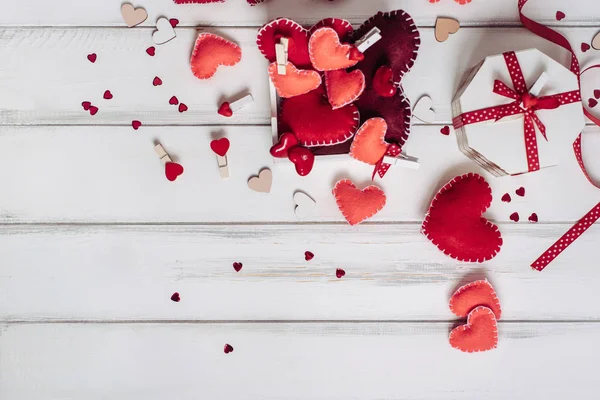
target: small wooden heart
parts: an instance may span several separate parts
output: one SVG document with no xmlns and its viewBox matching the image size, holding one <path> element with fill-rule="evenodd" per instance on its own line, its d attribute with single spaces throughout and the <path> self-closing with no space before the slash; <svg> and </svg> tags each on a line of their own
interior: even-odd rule
<svg viewBox="0 0 600 400">
<path fill-rule="evenodd" d="M 433 101 L 429 96 L 425 95 L 418 100 L 413 109 L 413 116 L 418 119 L 425 123 L 431 123 L 435 122 L 436 118 L 435 112 L 433 108 Z"/>
<path fill-rule="evenodd" d="M 600 32 L 598 32 L 593 39 L 591 43 L 593 48 L 597 50 L 600 50 Z"/>
<path fill-rule="evenodd" d="M 176 37 L 176 33 L 169 20 L 165 18 L 161 18 L 157 21 L 156 26 L 157 30 L 153 34 L 153 40 L 155 44 L 160 45 L 164 44 L 168 42 Z"/>
<path fill-rule="evenodd" d="M 450 34 L 454 34 L 458 31 L 460 27 L 460 23 L 456 20 L 451 18 L 438 17 L 436 21 L 435 30 L 435 37 L 438 42 L 444 42 L 449 38 Z"/>
<path fill-rule="evenodd" d="M 140 7 L 141 8 L 135 8 L 132 4 L 128 3 L 124 3 L 121 8 L 121 13 L 124 20 L 128 27 L 134 27 L 142 23 L 147 19 L 148 15 L 145 9 Z"/>
<path fill-rule="evenodd" d="M 264 193 L 268 193 L 271 191 L 272 181 L 272 171 L 267 168 L 260 170 L 258 176 L 251 177 L 248 181 L 248 187 L 252 190 L 258 192 Z"/>
<path fill-rule="evenodd" d="M 316 205 L 316 201 L 305 193 L 299 191 L 294 194 L 293 198 L 296 205 L 295 209 L 295 213 L 298 218 L 305 218 L 309 216 L 312 212 Z"/>
</svg>

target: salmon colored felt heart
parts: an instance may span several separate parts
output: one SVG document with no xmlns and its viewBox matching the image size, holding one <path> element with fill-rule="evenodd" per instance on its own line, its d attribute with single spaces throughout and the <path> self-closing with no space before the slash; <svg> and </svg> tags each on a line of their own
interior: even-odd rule
<svg viewBox="0 0 600 400">
<path fill-rule="evenodd" d="M 277 63 L 272 63 L 269 67 L 269 74 L 272 82 L 276 89 L 279 96 L 283 98 L 288 98 L 293 97 L 307 93 L 315 89 L 321 85 L 322 81 L 320 74 L 318 72 L 311 70 L 298 70 L 292 63 L 288 62 L 286 65 L 286 75 L 279 75 L 278 70 Z"/>
<path fill-rule="evenodd" d="M 212 33 L 201 33 L 197 38 L 191 58 L 191 68 L 194 75 L 200 79 L 207 79 L 212 77 L 217 71 L 220 66 L 232 66 L 237 64 L 241 59 L 241 49 L 238 45 Z"/>
<path fill-rule="evenodd" d="M 498 342 L 497 325 L 497 321 L 492 310 L 486 307 L 481 306 L 476 308 L 468 315 L 467 324 L 459 326 L 452 330 L 450 334 L 449 339 L 451 346 L 464 352 L 478 352 L 491 350 L 497 347 Z"/>
<path fill-rule="evenodd" d="M 492 310 L 497 320 L 501 319 L 501 307 L 495 291 L 491 284 L 486 280 L 478 280 L 470 283 L 459 288 L 452 296 L 449 303 L 450 310 L 459 317 L 467 317 L 470 312 L 475 308 L 479 306 L 483 306 Z"/>
<path fill-rule="evenodd" d="M 281 103 L 280 122 L 280 132 L 291 132 L 295 134 L 301 145 L 309 147 L 320 146 L 329 146 L 345 142 L 352 138 L 358 126 L 359 118 L 358 110 L 353 104 L 334 110 L 327 101 L 325 94 L 325 90 L 322 86 L 308 93 L 288 99 L 283 99 Z"/>
<path fill-rule="evenodd" d="M 428 212 L 422 225 L 422 233 L 443 252 L 450 257 L 459 261 L 476 262 L 482 262 L 492 259 L 499 251 L 503 242 L 498 227 L 481 216 L 489 207 L 492 201 L 492 193 L 489 185 L 484 178 L 476 174 L 471 173 L 457 177 L 444 186 L 436 195 L 432 202 Z"/>
<path fill-rule="evenodd" d="M 317 29 L 311 36 L 309 43 L 309 51 L 311 63 L 316 70 L 323 71 L 329 71 L 348 68 L 356 65 L 358 61 L 350 58 L 350 54 L 353 46 L 341 43 L 338 34 L 334 29 L 327 27 Z"/>
<path fill-rule="evenodd" d="M 360 127 L 355 136 L 350 150 L 350 154 L 353 158 L 371 165 L 376 165 L 380 159 L 384 156 L 387 151 L 389 145 L 384 140 L 387 129 L 387 124 L 385 120 L 381 118 L 373 118 L 368 120 Z"/>
<path fill-rule="evenodd" d="M 373 216 L 379 212 L 386 205 L 386 197 L 384 192 L 376 186 L 370 186 L 362 190 L 358 189 L 350 180 L 345 179 L 337 182 L 333 190 L 334 195 L 338 206 L 344 217 L 351 225 L 356 225 Z"/>
<path fill-rule="evenodd" d="M 312 68 L 308 51 L 309 35 L 308 31 L 296 22 L 286 18 L 280 18 L 272 21 L 263 26 L 259 31 L 257 37 L 257 45 L 262 54 L 271 62 L 275 62 L 276 58 L 275 45 L 278 44 L 281 38 L 289 38 L 288 51 L 288 60 L 297 67 L 303 69 Z"/>
<path fill-rule="evenodd" d="M 365 88 L 365 79 L 364 75 L 360 70 L 356 70 L 349 73 L 343 69 L 339 70 L 325 72 L 325 81 L 329 102 L 333 109 L 338 109 L 355 101 L 363 92 Z"/>
<path fill-rule="evenodd" d="M 343 41 L 349 40 L 354 30 L 350 22 L 346 20 L 337 18 L 327 18 L 318 22 L 309 30 L 309 34 L 313 34 L 316 30 L 324 27 L 328 27 L 334 29 L 338 35 L 339 39 Z"/>
</svg>

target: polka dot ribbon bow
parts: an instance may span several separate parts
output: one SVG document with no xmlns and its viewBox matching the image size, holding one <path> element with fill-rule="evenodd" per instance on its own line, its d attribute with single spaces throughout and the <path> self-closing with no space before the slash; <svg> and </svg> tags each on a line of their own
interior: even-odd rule
<svg viewBox="0 0 600 400">
<path fill-rule="evenodd" d="M 535 126 L 547 141 L 545 126 L 536 114 L 537 110 L 558 108 L 562 105 L 581 101 L 581 96 L 579 90 L 541 97 L 537 97 L 530 93 L 524 78 L 523 73 L 515 52 L 508 52 L 503 54 L 513 84 L 514 90 L 503 82 L 498 80 L 494 82 L 494 93 L 515 100 L 508 104 L 481 109 L 459 115 L 453 121 L 455 129 L 459 129 L 466 125 L 492 120 L 498 121 L 505 117 L 522 114 L 524 115 L 524 136 L 529 172 L 540 170 L 536 131 Z"/>
<path fill-rule="evenodd" d="M 374 170 L 372 175 L 372 179 L 374 179 L 376 174 L 379 174 L 380 178 L 383 178 L 388 171 L 392 164 L 385 163 L 384 160 L 386 156 L 392 157 L 396 157 L 401 154 L 401 147 L 396 144 L 390 144 L 387 149 L 385 155 L 377 163 Z"/>
</svg>

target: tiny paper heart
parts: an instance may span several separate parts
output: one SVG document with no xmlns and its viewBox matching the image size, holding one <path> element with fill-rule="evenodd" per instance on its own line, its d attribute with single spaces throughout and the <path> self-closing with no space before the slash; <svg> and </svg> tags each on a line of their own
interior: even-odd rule
<svg viewBox="0 0 600 400">
<path fill-rule="evenodd" d="M 222 157 L 225 157 L 230 147 L 230 141 L 226 138 L 222 138 L 220 139 L 211 141 L 210 146 L 213 152 L 218 155 Z"/>
<path fill-rule="evenodd" d="M 504 202 L 509 203 L 513 200 L 512 199 L 510 195 L 511 194 L 505 193 L 501 199 Z"/>
<path fill-rule="evenodd" d="M 468 315 L 467 324 L 459 326 L 452 330 L 449 337 L 449 341 L 452 347 L 465 352 L 471 353 L 491 350 L 497 347 L 498 340 L 497 327 L 497 321 L 492 310 L 486 307 L 481 306 L 476 308 Z"/>
<path fill-rule="evenodd" d="M 387 131 L 387 122 L 382 118 L 371 118 L 363 123 L 356 134 L 350 150 L 350 156 L 358 160 L 371 165 L 376 165 L 386 153 L 389 145 L 385 141 L 385 135 Z"/>
<path fill-rule="evenodd" d="M 113 98 L 113 96 L 110 90 L 106 90 L 103 95 L 103 98 L 109 100 Z"/>
<path fill-rule="evenodd" d="M 519 222 L 520 218 L 519 214 L 517 213 L 519 212 L 515 212 L 511 214 L 509 218 L 510 218 L 511 221 L 515 222 Z"/>
<path fill-rule="evenodd" d="M 175 18 L 171 18 L 170 20 L 169 18 L 169 21 L 172 27 L 175 28 L 176 28 L 180 21 L 179 20 Z"/>
<path fill-rule="evenodd" d="M 180 299 L 180 294 L 177 292 L 176 292 L 171 296 L 171 300 L 174 302 L 180 302 L 181 298 Z"/>
<path fill-rule="evenodd" d="M 350 180 L 345 179 L 337 182 L 333 190 L 337 205 L 344 217 L 350 225 L 356 225 L 373 216 L 379 212 L 386 205 L 386 197 L 384 192 L 377 186 L 370 186 L 362 190 L 358 189 Z"/>
<path fill-rule="evenodd" d="M 96 114 L 97 114 L 98 110 L 99 111 L 98 107 L 94 106 L 90 106 L 89 109 L 89 111 L 92 116 Z"/>
<path fill-rule="evenodd" d="M 276 89 L 279 96 L 283 98 L 289 98 L 307 93 L 319 87 L 322 81 L 320 74 L 318 72 L 310 70 L 299 70 L 292 64 L 289 61 L 286 65 L 286 75 L 279 75 L 278 70 L 277 63 L 272 63 L 269 67 L 269 74 L 272 82 Z"/>
<path fill-rule="evenodd" d="M 455 33 L 460 29 L 460 24 L 457 20 L 450 18 L 438 17 L 436 21 L 435 30 L 435 37 L 438 42 L 443 42 L 447 40 L 451 34 Z"/>
<path fill-rule="evenodd" d="M 336 270 L 336 276 L 339 280 L 340 279 L 345 276 L 346 273 L 345 270 L 339 268 L 337 269 Z"/>
<path fill-rule="evenodd" d="M 179 164 L 174 162 L 167 162 L 165 165 L 165 175 L 169 181 L 174 181 L 184 172 L 184 168 Z"/>
<path fill-rule="evenodd" d="M 420 120 L 425 123 L 432 123 L 436 120 L 436 116 L 435 112 L 432 107 L 433 103 L 432 99 L 429 96 L 425 95 L 418 100 L 413 109 L 413 113 L 414 117 Z"/>
<path fill-rule="evenodd" d="M 179 101 L 177 97 L 176 96 L 172 96 L 169 101 L 169 104 L 172 105 L 178 105 L 179 103 Z"/>
<path fill-rule="evenodd" d="M 598 103 L 598 101 L 594 98 L 590 98 L 588 101 L 588 106 L 591 108 L 595 108 Z"/>
<path fill-rule="evenodd" d="M 150 56 L 155 56 L 155 52 L 156 50 L 154 46 L 152 46 L 146 49 L 146 53 Z"/>
<path fill-rule="evenodd" d="M 594 96 L 596 99 L 600 99 L 600 89 L 596 89 L 595 91 L 594 89 Z"/>
<path fill-rule="evenodd" d="M 167 18 L 159 18 L 156 23 L 156 31 L 154 32 L 152 37 L 155 44 L 160 45 L 165 44 L 176 37 L 175 31 Z"/>
<path fill-rule="evenodd" d="M 243 265 L 242 263 L 238 262 L 234 262 L 233 265 L 234 270 L 237 272 L 238 272 L 242 269 Z"/>
<path fill-rule="evenodd" d="M 482 262 L 492 259 L 499 251 L 503 242 L 498 227 L 481 216 L 488 209 L 492 201 L 492 193 L 489 185 L 484 178 L 476 174 L 471 173 L 455 178 L 447 184 L 437 193 L 432 202 L 422 226 L 422 233 L 445 254 L 456 260 L 470 262 Z"/>
<path fill-rule="evenodd" d="M 365 77 L 361 70 L 355 70 L 348 73 L 343 69 L 325 72 L 325 81 L 329 102 L 334 110 L 342 107 L 354 102 L 363 92 L 365 88 Z"/>
<path fill-rule="evenodd" d="M 598 32 L 593 39 L 591 43 L 592 47 L 597 50 L 600 50 L 600 32 Z"/>
<path fill-rule="evenodd" d="M 132 126 L 134 130 L 138 130 L 141 126 L 142 124 L 141 122 L 137 120 L 133 120 L 132 122 Z"/>
<path fill-rule="evenodd" d="M 88 101 L 84 101 L 83 103 L 82 101 L 82 106 L 85 111 L 88 111 L 90 108 L 92 104 Z"/>
<path fill-rule="evenodd" d="M 193 74 L 200 79 L 209 79 L 215 74 L 220 66 L 233 66 L 240 62 L 242 55 L 241 49 L 238 45 L 219 36 L 211 33 L 200 33 L 195 44 L 190 63 Z"/>
<path fill-rule="evenodd" d="M 95 63 L 97 59 L 97 55 L 94 53 L 90 54 L 89 55 L 88 53 L 87 58 L 91 63 Z"/>
<path fill-rule="evenodd" d="M 557 11 L 556 14 L 556 20 L 559 21 L 560 21 L 566 17 L 565 13 L 561 11 Z"/>
<path fill-rule="evenodd" d="M 327 18 L 318 22 L 310 28 L 309 33 L 311 35 L 317 30 L 324 27 L 328 27 L 334 29 L 338 35 L 341 40 L 346 41 L 350 39 L 352 34 L 354 30 L 351 23 L 346 20 L 338 18 Z"/>
<path fill-rule="evenodd" d="M 276 54 L 275 47 L 279 42 L 281 38 L 285 38 L 289 39 L 288 52 L 288 60 L 299 69 L 312 68 L 308 51 L 309 32 L 296 22 L 286 18 L 280 18 L 272 21 L 263 26 L 259 31 L 257 37 L 257 45 L 262 54 L 271 62 L 276 62 Z"/>
<path fill-rule="evenodd" d="M 225 344 L 224 349 L 224 353 L 227 354 L 228 354 L 234 351 L 234 350 L 233 346 L 229 345 L 230 344 Z"/>
<path fill-rule="evenodd" d="M 233 115 L 233 111 L 230 106 L 230 103 L 228 102 L 223 102 L 219 108 L 218 110 L 218 114 L 219 114 L 226 117 L 230 117 Z"/>
<path fill-rule="evenodd" d="M 270 152 L 273 157 L 280 158 L 287 158 L 289 150 L 294 147 L 298 145 L 298 140 L 293 133 L 284 133 L 279 139 L 278 143 L 277 143 L 271 147 Z"/>
<path fill-rule="evenodd" d="M 309 51 L 311 63 L 316 70 L 323 71 L 329 71 L 348 68 L 357 64 L 358 60 L 354 60 L 350 59 L 350 53 L 353 46 L 342 44 L 337 33 L 334 29 L 327 27 L 317 29 L 311 36 L 309 43 Z"/>
<path fill-rule="evenodd" d="M 294 193 L 293 199 L 295 204 L 295 215 L 300 219 L 308 217 L 312 212 L 316 206 L 316 201 L 305 193 L 299 191 Z"/>
<path fill-rule="evenodd" d="M 526 192 L 525 188 L 523 187 L 519 187 L 521 188 L 518 188 L 515 192 L 518 196 L 523 197 L 525 196 Z"/>
<path fill-rule="evenodd" d="M 248 181 L 248 187 L 252 190 L 258 192 L 264 193 L 268 193 L 271 191 L 272 183 L 272 173 L 270 169 L 265 168 L 259 172 L 258 176 L 251 177 Z"/>
<path fill-rule="evenodd" d="M 492 310 L 497 320 L 501 319 L 501 307 L 495 291 L 491 284 L 486 280 L 481 280 L 475 281 L 458 288 L 452 296 L 449 303 L 450 310 L 457 316 L 462 318 L 467 317 L 470 312 L 475 308 L 479 306 L 483 306 Z"/>
<path fill-rule="evenodd" d="M 374 75 L 372 85 L 377 94 L 383 97 L 391 97 L 395 95 L 397 91 L 397 87 L 394 83 L 393 78 L 393 70 L 388 66 L 380 66 Z"/>
<path fill-rule="evenodd" d="M 581 51 L 585 53 L 586 52 L 589 50 L 590 50 L 590 45 L 584 42 L 584 43 L 581 44 Z"/>
<path fill-rule="evenodd" d="M 528 217 L 529 222 L 536 223 L 539 221 L 538 215 L 536 213 L 532 213 L 529 217 L 529 219 Z"/>
<path fill-rule="evenodd" d="M 305 254 L 305 259 L 306 261 L 310 261 L 314 258 L 314 254 L 312 252 L 308 251 L 306 251 Z"/>
<path fill-rule="evenodd" d="M 188 111 L 188 108 L 186 104 L 182 103 L 180 103 L 178 107 L 178 111 L 181 113 Z"/>
<path fill-rule="evenodd" d="M 158 86 L 162 85 L 163 82 L 162 81 L 157 75 L 153 80 L 153 86 Z"/>
<path fill-rule="evenodd" d="M 449 126 L 443 126 L 445 127 L 441 128 L 440 133 L 447 136 L 450 134 L 450 130 Z"/>
<path fill-rule="evenodd" d="M 121 8 L 121 13 L 124 20 L 127 26 L 131 28 L 136 26 L 142 23 L 147 19 L 148 15 L 145 9 L 140 7 L 141 8 L 135 8 L 132 4 L 124 3 Z"/>
<path fill-rule="evenodd" d="M 314 165 L 315 157 L 314 153 L 308 149 L 304 147 L 299 146 L 295 146 L 288 151 L 288 158 L 295 166 L 296 171 L 298 175 L 303 176 L 308 175 L 311 171 Z"/>
</svg>

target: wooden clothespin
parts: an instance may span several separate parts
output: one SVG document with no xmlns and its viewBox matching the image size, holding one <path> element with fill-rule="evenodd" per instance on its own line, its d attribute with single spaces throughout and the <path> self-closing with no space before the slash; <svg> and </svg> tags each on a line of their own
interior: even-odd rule
<svg viewBox="0 0 600 400">
<path fill-rule="evenodd" d="M 174 181 L 184 172 L 184 168 L 180 164 L 173 162 L 171 158 L 160 143 L 155 143 L 155 150 L 164 166 L 165 166 L 165 175 L 169 181 Z"/>
<path fill-rule="evenodd" d="M 230 102 L 230 107 L 232 111 L 232 112 L 236 112 L 242 108 L 255 101 L 251 94 L 247 94 L 247 95 L 231 103 Z"/>
<path fill-rule="evenodd" d="M 366 34 L 358 40 L 356 41 L 354 45 L 356 49 L 363 53 L 382 38 L 380 28 L 374 27 Z"/>
<path fill-rule="evenodd" d="M 160 143 L 157 143 L 154 148 L 160 159 L 163 164 L 165 165 L 170 162 L 172 162 L 172 160 L 163 147 Z"/>
<path fill-rule="evenodd" d="M 211 141 L 210 147 L 217 157 L 217 162 L 220 174 L 223 179 L 229 178 L 229 172 L 227 155 L 230 145 L 230 141 L 226 138 L 222 138 L 220 139 Z"/>
<path fill-rule="evenodd" d="M 279 43 L 275 44 L 276 56 L 277 67 L 277 71 L 279 75 L 286 75 L 286 65 L 288 61 L 288 54 L 289 38 L 281 38 Z"/>
<path fill-rule="evenodd" d="M 418 158 L 408 156 L 404 154 L 400 154 L 396 157 L 384 155 L 383 159 L 383 163 L 391 165 L 398 165 L 406 168 L 415 170 L 419 169 L 420 164 Z"/>
</svg>

